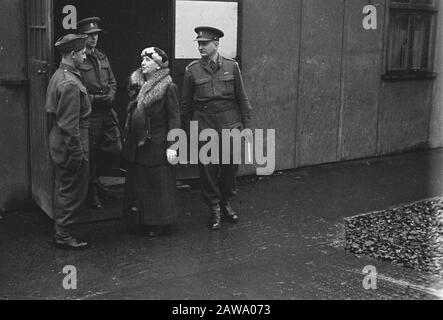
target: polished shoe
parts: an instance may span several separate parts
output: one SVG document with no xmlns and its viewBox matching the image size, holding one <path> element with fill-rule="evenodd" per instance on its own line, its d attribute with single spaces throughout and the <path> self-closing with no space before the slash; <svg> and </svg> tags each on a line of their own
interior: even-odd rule
<svg viewBox="0 0 443 320">
<path fill-rule="evenodd" d="M 235 213 L 230 204 L 231 203 L 226 203 L 221 206 L 224 217 L 229 221 L 233 223 L 237 223 L 239 220 L 239 216 Z"/>
<path fill-rule="evenodd" d="M 153 238 L 157 238 L 162 236 L 163 234 L 163 229 L 161 228 L 157 228 L 157 227 L 155 228 L 148 228 L 147 233 L 148 237 Z"/>
<path fill-rule="evenodd" d="M 216 206 L 211 208 L 211 217 L 209 223 L 209 228 L 212 230 L 219 230 L 221 227 L 221 210 L 219 206 Z"/>
<path fill-rule="evenodd" d="M 148 237 L 153 238 L 157 238 L 161 236 L 162 235 L 160 231 L 156 231 L 150 230 L 152 231 L 148 231 Z"/>
<path fill-rule="evenodd" d="M 94 209 L 99 210 L 103 209 L 103 206 L 101 202 L 97 191 L 97 187 L 94 185 L 95 186 L 91 186 L 89 191 L 88 202 L 89 206 Z"/>
<path fill-rule="evenodd" d="M 60 239 L 54 238 L 54 244 L 56 248 L 67 250 L 83 250 L 89 248 L 89 244 L 87 242 L 83 241 L 71 236 L 65 239 Z"/>
<path fill-rule="evenodd" d="M 139 210 L 137 206 L 133 206 L 130 208 L 130 212 L 133 214 L 138 214 L 139 212 Z"/>
</svg>

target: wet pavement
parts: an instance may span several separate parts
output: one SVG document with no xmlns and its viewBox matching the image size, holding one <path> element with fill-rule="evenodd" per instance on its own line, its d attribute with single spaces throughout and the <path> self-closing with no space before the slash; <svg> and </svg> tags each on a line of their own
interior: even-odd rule
<svg viewBox="0 0 443 320">
<path fill-rule="evenodd" d="M 52 233 L 52 223 L 41 211 L 5 213 L 0 222 L 0 299 L 366 299 L 443 299 L 443 278 L 364 257 L 357 257 L 343 250 L 343 218 L 362 213 L 443 195 L 443 150 L 416 152 L 375 159 L 300 169 L 261 178 L 243 178 L 239 180 L 239 193 L 233 204 L 243 220 L 237 225 L 224 224 L 222 231 L 214 232 L 207 229 L 207 212 L 196 189 L 186 189 L 179 192 L 183 208 L 179 222 L 168 235 L 157 239 L 150 239 L 138 231 L 127 218 L 79 225 L 79 232 L 93 244 L 92 249 L 81 252 L 66 252 L 55 249 L 48 243 Z M 67 264 L 77 268 L 77 290 L 65 290 L 62 285 L 65 275 L 62 271 Z M 377 289 L 366 290 L 363 286 L 364 277 L 363 270 L 368 264 L 377 268 Z"/>
</svg>

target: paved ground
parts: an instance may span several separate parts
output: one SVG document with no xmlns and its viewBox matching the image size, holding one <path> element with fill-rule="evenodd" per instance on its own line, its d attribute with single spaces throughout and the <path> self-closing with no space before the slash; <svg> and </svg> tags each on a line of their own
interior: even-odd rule
<svg viewBox="0 0 443 320">
<path fill-rule="evenodd" d="M 410 153 L 383 158 L 296 170 L 261 179 L 256 177 L 239 180 L 239 194 L 234 203 L 235 207 L 242 215 L 242 222 L 235 226 L 227 225 L 219 232 L 209 231 L 206 227 L 207 214 L 197 190 L 179 191 L 184 210 L 177 225 L 167 237 L 151 240 L 136 231 L 127 219 L 122 219 L 81 225 L 81 233 L 93 243 L 93 248 L 84 252 L 62 252 L 48 245 L 53 226 L 41 211 L 5 214 L 0 221 L 0 299 L 26 298 L 31 299 L 432 299 L 443 298 L 443 282 L 441 278 L 366 258 L 355 257 L 342 249 L 343 231 L 342 222 L 345 217 L 400 204 L 443 195 L 443 150 Z M 67 265 L 75 265 L 78 273 L 78 289 L 69 291 L 62 289 L 63 269 Z M 364 276 L 361 271 L 367 265 L 376 266 L 378 273 L 377 290 L 364 290 L 362 283 Z"/>
</svg>

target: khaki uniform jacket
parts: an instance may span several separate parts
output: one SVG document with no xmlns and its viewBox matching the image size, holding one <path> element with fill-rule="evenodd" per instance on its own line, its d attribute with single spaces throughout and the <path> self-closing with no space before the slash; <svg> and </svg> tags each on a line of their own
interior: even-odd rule
<svg viewBox="0 0 443 320">
<path fill-rule="evenodd" d="M 217 69 L 214 73 L 206 59 L 201 59 L 193 62 L 187 66 L 185 71 L 182 96 L 181 112 L 185 127 L 190 120 L 199 121 L 199 129 L 211 128 L 221 132 L 222 129 L 245 128 L 250 128 L 251 124 L 251 106 L 246 94 L 242 77 L 238 63 L 234 60 L 226 58 L 218 55 L 217 64 Z"/>
<path fill-rule="evenodd" d="M 81 80 L 81 76 L 78 70 L 68 65 L 61 63 L 59 69 L 55 72 L 50 81 L 47 90 L 46 103 L 45 108 L 48 113 L 52 114 L 54 122 L 49 137 L 49 147 L 51 157 L 55 164 L 64 168 L 68 167 L 72 160 L 78 161 L 83 159 L 88 160 L 88 118 L 91 112 L 91 106 L 86 89 Z"/>
<path fill-rule="evenodd" d="M 104 107 L 110 109 L 115 99 L 117 88 L 117 83 L 109 61 L 107 56 L 96 48 L 92 54 L 87 54 L 87 59 L 79 67 L 83 82 L 91 96 L 91 100 L 94 110 L 96 106 L 101 107 L 102 105 L 100 100 L 100 96 L 105 95 L 110 97 L 110 104 L 103 106 Z"/>
</svg>

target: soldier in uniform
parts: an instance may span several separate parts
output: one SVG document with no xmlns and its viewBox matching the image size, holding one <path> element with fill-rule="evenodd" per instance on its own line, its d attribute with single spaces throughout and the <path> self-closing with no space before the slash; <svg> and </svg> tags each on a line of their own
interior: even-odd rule
<svg viewBox="0 0 443 320">
<path fill-rule="evenodd" d="M 79 67 L 83 81 L 88 91 L 92 106 L 92 112 L 90 118 L 90 150 L 91 154 L 90 158 L 91 166 L 90 170 L 89 203 L 93 208 L 100 209 L 103 207 L 98 193 L 100 170 L 110 166 L 118 160 L 122 150 L 121 133 L 117 116 L 113 108 L 117 87 L 117 83 L 112 70 L 107 56 L 96 48 L 100 32 L 102 31 L 99 26 L 100 18 L 96 17 L 90 17 L 82 20 L 78 22 L 78 28 L 80 32 L 88 36 L 86 43 L 87 52 L 86 50 L 87 58 Z"/>
<path fill-rule="evenodd" d="M 201 59 L 193 62 L 186 67 L 184 78 L 182 97 L 182 116 L 186 128 L 190 121 L 198 121 L 199 130 L 211 128 L 219 132 L 220 138 L 222 129 L 245 129 L 250 128 L 251 118 L 251 107 L 245 91 L 242 77 L 238 64 L 235 60 L 223 57 L 218 53 L 219 41 L 225 34 L 220 30 L 210 27 L 196 27 L 195 31 L 198 35 L 196 39 L 201 56 Z M 213 231 L 221 228 L 221 214 L 233 223 L 238 222 L 239 217 L 232 208 L 230 200 L 235 194 L 235 181 L 239 165 L 229 164 L 222 164 L 220 151 L 220 164 L 213 164 L 205 165 L 200 162 L 199 167 L 203 198 L 206 204 L 210 207 L 211 217 L 209 221 L 209 226 Z"/>
<path fill-rule="evenodd" d="M 81 81 L 81 76 L 77 67 L 82 63 L 86 56 L 85 51 L 86 36 L 70 34 L 59 39 L 55 44 L 62 56 L 62 61 L 58 69 L 52 77 L 47 88 L 46 111 L 51 115 L 53 126 L 50 131 L 49 140 L 50 155 L 55 167 L 55 180 L 54 209 L 55 231 L 54 242 L 56 246 L 65 249 L 85 249 L 89 244 L 79 240 L 72 235 L 72 227 L 77 221 L 82 206 L 86 200 L 89 177 L 88 148 L 88 118 L 91 111 L 91 107 L 87 91 Z"/>
</svg>

